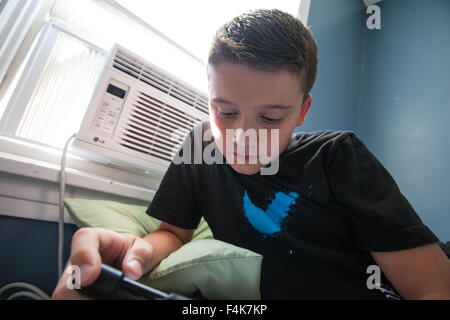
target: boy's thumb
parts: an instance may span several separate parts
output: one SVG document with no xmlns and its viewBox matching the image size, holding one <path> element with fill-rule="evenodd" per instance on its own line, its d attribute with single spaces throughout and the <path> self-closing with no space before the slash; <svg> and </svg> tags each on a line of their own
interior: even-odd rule
<svg viewBox="0 0 450 320">
<path fill-rule="evenodd" d="M 138 279 L 151 270 L 152 266 L 153 249 L 151 245 L 142 239 L 136 239 L 133 244 L 128 250 L 124 258 L 122 265 L 122 270 L 125 276 L 133 280 L 137 280 Z"/>
</svg>

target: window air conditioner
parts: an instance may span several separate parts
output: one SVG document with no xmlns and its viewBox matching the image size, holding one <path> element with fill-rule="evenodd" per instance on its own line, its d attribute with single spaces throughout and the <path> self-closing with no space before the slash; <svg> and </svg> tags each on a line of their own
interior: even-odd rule
<svg viewBox="0 0 450 320">
<path fill-rule="evenodd" d="M 76 152 L 81 153 L 97 160 L 116 163 L 133 167 L 161 175 L 166 171 L 175 153 L 180 147 L 187 134 L 198 122 L 208 119 L 208 99 L 206 95 L 120 46 L 115 44 L 102 72 L 77 136 L 73 144 Z"/>
</svg>

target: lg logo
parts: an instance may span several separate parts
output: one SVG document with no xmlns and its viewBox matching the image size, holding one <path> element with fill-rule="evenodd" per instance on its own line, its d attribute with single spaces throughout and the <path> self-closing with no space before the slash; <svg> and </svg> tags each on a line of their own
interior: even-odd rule
<svg viewBox="0 0 450 320">
<path fill-rule="evenodd" d="M 105 142 L 105 140 L 100 138 L 96 136 L 96 137 L 93 138 L 93 141 L 97 143 L 98 142 L 102 143 L 103 145 Z"/>
</svg>

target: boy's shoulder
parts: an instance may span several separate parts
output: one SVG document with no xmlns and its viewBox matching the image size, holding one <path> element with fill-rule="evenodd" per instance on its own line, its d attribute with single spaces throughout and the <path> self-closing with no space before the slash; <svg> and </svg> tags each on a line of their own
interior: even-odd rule
<svg viewBox="0 0 450 320">
<path fill-rule="evenodd" d="M 287 146 L 283 152 L 283 154 L 290 154 L 296 152 L 303 151 L 307 151 L 313 152 L 318 151 L 322 152 L 329 151 L 337 146 L 344 141 L 349 140 L 357 139 L 355 132 L 348 130 L 320 130 L 322 131 L 304 132 L 294 132 L 291 137 L 291 139 Z"/>
<path fill-rule="evenodd" d="M 351 135 L 355 135 L 354 131 L 348 130 L 322 130 L 318 131 L 306 132 L 300 131 L 292 133 L 293 138 L 299 140 L 303 140 L 306 142 L 314 141 L 318 142 L 323 141 L 329 141 L 342 140 Z"/>
</svg>

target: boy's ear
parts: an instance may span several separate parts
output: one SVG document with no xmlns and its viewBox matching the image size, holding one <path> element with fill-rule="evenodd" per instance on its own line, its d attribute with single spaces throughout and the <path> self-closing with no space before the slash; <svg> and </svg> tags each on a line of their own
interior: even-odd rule
<svg viewBox="0 0 450 320">
<path fill-rule="evenodd" d="M 304 120 L 309 109 L 312 103 L 312 97 L 309 93 L 303 104 L 301 107 L 300 113 L 298 121 L 296 125 L 297 127 L 303 124 Z"/>
</svg>

